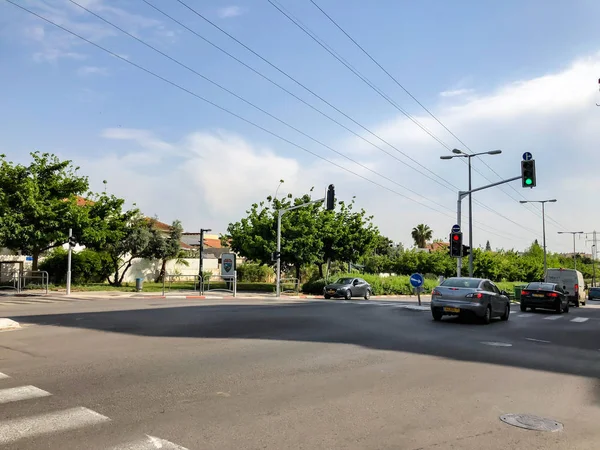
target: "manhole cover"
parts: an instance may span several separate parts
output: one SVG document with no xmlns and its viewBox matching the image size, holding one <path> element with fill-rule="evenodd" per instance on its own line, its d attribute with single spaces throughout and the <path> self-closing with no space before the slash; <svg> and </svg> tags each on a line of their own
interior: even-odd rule
<svg viewBox="0 0 600 450">
<path fill-rule="evenodd" d="M 499 342 L 482 341 L 481 344 L 492 346 L 505 347 L 510 347 L 513 345 L 509 343 Z"/>
<path fill-rule="evenodd" d="M 555 432 L 563 430 L 563 424 L 552 419 L 545 418 L 529 414 L 506 414 L 501 416 L 500 415 L 500 420 L 510 425 L 530 430 Z"/>
</svg>

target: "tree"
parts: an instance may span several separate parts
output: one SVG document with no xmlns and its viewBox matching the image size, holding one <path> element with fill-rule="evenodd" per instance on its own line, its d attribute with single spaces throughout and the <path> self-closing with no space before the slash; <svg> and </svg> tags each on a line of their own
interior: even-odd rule
<svg viewBox="0 0 600 450">
<path fill-rule="evenodd" d="M 93 201 L 84 206 L 85 218 L 79 231 L 80 235 L 79 241 L 88 248 L 105 252 L 108 256 L 111 276 L 107 277 L 107 282 L 114 286 L 121 286 L 125 275 L 131 266 L 134 259 L 152 256 L 153 223 L 141 214 L 137 208 L 123 210 L 124 200 L 111 195 L 102 194 Z"/>
<path fill-rule="evenodd" d="M 491 252 L 492 250 L 489 239 L 486 243 L 485 251 L 487 252 Z"/>
<path fill-rule="evenodd" d="M 187 262 L 180 257 L 181 253 L 181 238 L 183 229 L 180 221 L 174 221 L 170 227 L 167 237 L 155 226 L 156 220 L 151 220 L 151 238 L 148 246 L 143 256 L 152 259 L 157 259 L 161 260 L 161 268 L 159 273 L 155 280 L 157 283 L 163 281 L 166 271 L 166 265 L 169 260 L 178 258 L 182 263 L 187 264 Z"/>
<path fill-rule="evenodd" d="M 433 232 L 430 227 L 424 224 L 420 224 L 412 229 L 411 235 L 414 241 L 417 248 L 425 248 L 427 241 L 431 239 L 433 235 Z"/>
<path fill-rule="evenodd" d="M 10 249 L 33 257 L 32 268 L 35 272 L 38 268 L 39 256 L 47 250 L 61 246 L 68 241 L 68 228 L 77 228 L 82 218 L 82 212 L 76 201 L 78 196 L 88 191 L 88 179 L 77 174 L 78 167 L 74 167 L 69 160 L 61 161 L 57 156 L 46 153 L 32 152 L 32 162 L 27 166 L 6 161 L 5 156 L 0 155 L 0 240 L 2 245 Z"/>
</svg>

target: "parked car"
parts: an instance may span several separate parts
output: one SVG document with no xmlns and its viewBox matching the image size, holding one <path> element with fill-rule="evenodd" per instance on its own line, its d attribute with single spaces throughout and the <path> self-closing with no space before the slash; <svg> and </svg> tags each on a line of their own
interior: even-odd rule
<svg viewBox="0 0 600 450">
<path fill-rule="evenodd" d="M 334 283 L 326 285 L 323 290 L 324 299 L 337 298 L 344 298 L 349 300 L 353 297 L 363 297 L 368 300 L 372 293 L 371 285 L 361 278 L 355 278 L 348 277 L 344 278 L 340 278 Z"/>
<path fill-rule="evenodd" d="M 588 300 L 593 300 L 600 299 L 600 287 L 590 287 L 588 290 Z"/>
<path fill-rule="evenodd" d="M 570 303 L 577 307 L 581 305 L 585 305 L 586 298 L 585 291 L 585 284 L 582 273 L 573 269 L 553 268 L 549 268 L 546 272 L 545 282 L 558 284 L 562 288 Z"/>
<path fill-rule="evenodd" d="M 433 319 L 437 321 L 441 320 L 444 315 L 454 315 L 473 314 L 487 324 L 496 316 L 505 321 L 509 319 L 510 311 L 510 301 L 507 293 L 500 290 L 490 279 L 453 277 L 447 279 L 432 291 L 431 300 L 431 308 Z"/>
<path fill-rule="evenodd" d="M 520 310 L 524 312 L 530 307 L 532 311 L 538 308 L 547 309 L 551 309 L 558 313 L 569 313 L 569 299 L 562 287 L 556 283 L 536 282 L 531 282 L 521 291 Z"/>
</svg>

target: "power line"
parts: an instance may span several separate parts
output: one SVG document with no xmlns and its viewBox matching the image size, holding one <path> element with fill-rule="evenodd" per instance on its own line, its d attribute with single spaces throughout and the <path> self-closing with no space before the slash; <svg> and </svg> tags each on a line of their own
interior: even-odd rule
<svg viewBox="0 0 600 450">
<path fill-rule="evenodd" d="M 407 89 L 388 71 L 343 28 L 326 12 L 313 0 L 309 0 L 323 15 L 349 39 L 374 63 L 397 85 L 419 105 L 424 110 L 440 125 L 469 151 L 473 153 L 472 149 L 452 131 L 435 115 L 424 105 Z M 488 163 L 483 160 L 481 162 L 496 175 L 499 179 L 503 179 Z M 509 186 L 513 191 L 525 199 L 524 195 L 513 187 Z M 562 227 L 557 221 L 547 215 L 546 218 Z M 476 169 L 475 170 L 486 179 L 491 182 L 492 181 Z M 505 191 L 501 189 L 504 193 L 514 200 L 517 200 Z M 533 206 L 528 204 L 523 204 L 522 207 Z M 536 215 L 540 216 L 537 211 L 535 211 Z M 530 209 L 533 214 L 534 210 Z"/>
<path fill-rule="evenodd" d="M 121 60 L 145 72 L 150 75 L 175 87 L 249 124 L 287 143 L 360 178 L 406 199 L 421 205 L 436 212 L 452 218 L 452 216 L 405 195 L 348 169 L 315 153 L 310 150 L 295 143 L 284 137 L 265 128 L 260 125 L 213 102 L 178 84 L 130 60 L 125 58 L 90 40 L 62 26 L 39 14 L 13 2 L 12 0 L 5 0 L 9 3 L 68 33 Z M 73 3 L 82 6 L 71 0 L 70 0 Z M 493 234 L 499 235 L 495 233 L 489 233 Z"/>
<path fill-rule="evenodd" d="M 231 39 L 270 66 L 314 96 L 372 135 L 388 145 L 451 186 L 458 192 L 459 188 L 433 172 L 425 166 L 397 148 L 358 122 L 302 83 L 274 64 L 225 30 L 220 27 L 182 0 L 175 0 L 191 12 Z M 162 11 L 147 0 L 142 0 L 151 7 L 180 24 L 200 38 L 204 40 L 261 76 L 281 88 L 279 85 L 229 54 L 208 40 Z M 493 210 L 486 205 L 475 199 L 474 202 L 502 218 L 521 227 L 523 226 L 508 218 L 497 211 Z M 315 108 L 287 90 L 282 88 L 286 92 L 303 102 L 313 109 Z M 366 140 L 367 142 L 383 151 L 381 148 Z M 347 130 L 356 135 L 356 133 L 342 125 Z M 358 135 L 361 139 L 365 140 L 364 138 Z M 450 147 L 446 146 L 447 150 Z M 529 231 L 533 232 L 530 228 Z"/>
</svg>

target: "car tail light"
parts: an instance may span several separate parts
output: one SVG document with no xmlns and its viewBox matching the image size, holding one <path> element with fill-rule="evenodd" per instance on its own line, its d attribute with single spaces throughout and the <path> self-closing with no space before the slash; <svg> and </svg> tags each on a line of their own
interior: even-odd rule
<svg viewBox="0 0 600 450">
<path fill-rule="evenodd" d="M 578 292 L 578 288 L 579 288 L 578 284 L 575 284 L 574 288 L 575 292 Z"/>
<path fill-rule="evenodd" d="M 435 289 L 433 290 L 431 295 L 434 296 L 441 296 L 441 293 L 437 290 Z"/>
<path fill-rule="evenodd" d="M 529 295 L 529 292 L 525 290 L 522 290 L 521 292 L 521 296 L 524 296 Z"/>
<path fill-rule="evenodd" d="M 550 292 L 552 293 L 547 293 L 547 296 L 550 297 L 554 298 L 558 297 L 558 294 L 554 292 Z"/>
<path fill-rule="evenodd" d="M 479 299 L 483 298 L 483 294 L 479 292 L 480 293 L 471 293 L 466 295 L 466 298 L 474 298 Z"/>
</svg>

